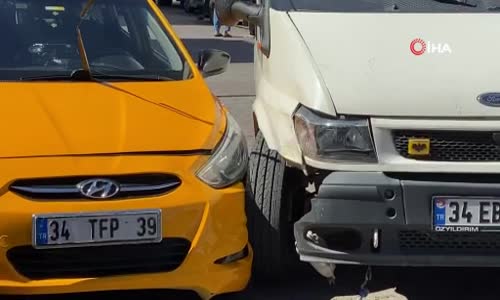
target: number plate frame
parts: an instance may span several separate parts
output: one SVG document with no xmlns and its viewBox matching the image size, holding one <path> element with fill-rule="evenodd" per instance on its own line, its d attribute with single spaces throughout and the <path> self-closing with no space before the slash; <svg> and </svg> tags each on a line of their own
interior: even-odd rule
<svg viewBox="0 0 500 300">
<path fill-rule="evenodd" d="M 137 210 L 115 211 L 93 212 L 72 213 L 50 214 L 32 214 L 32 247 L 36 249 L 45 249 L 68 248 L 94 247 L 101 246 L 107 246 L 129 244 L 136 244 L 159 243 L 163 240 L 162 223 L 162 209 L 152 209 L 148 210 Z M 112 217 L 128 215 L 143 215 L 145 214 L 153 214 L 157 215 L 158 224 L 157 229 L 157 237 L 153 239 L 133 240 L 108 241 L 100 242 L 80 242 L 64 244 L 55 244 L 37 245 L 36 239 L 37 229 L 37 220 L 43 218 L 47 219 L 70 218 L 93 217 Z"/>
<path fill-rule="evenodd" d="M 500 202 L 500 197 L 488 196 L 446 196 L 441 195 L 437 196 L 431 196 L 431 231 L 436 232 L 443 232 L 435 229 L 438 227 L 445 228 L 457 229 L 458 227 L 459 230 L 444 230 L 444 232 L 456 233 L 462 233 L 466 232 L 468 233 L 491 232 L 500 232 L 500 225 L 487 225 L 475 224 L 467 225 L 463 224 L 451 225 L 446 225 L 446 221 L 443 225 L 437 223 L 435 212 L 435 204 L 436 200 L 441 199 L 448 200 L 446 201 L 452 200 L 469 201 L 466 203 L 470 204 L 471 201 L 481 201 Z M 460 230 L 466 227 L 477 230 L 470 231 L 466 230 Z"/>
</svg>

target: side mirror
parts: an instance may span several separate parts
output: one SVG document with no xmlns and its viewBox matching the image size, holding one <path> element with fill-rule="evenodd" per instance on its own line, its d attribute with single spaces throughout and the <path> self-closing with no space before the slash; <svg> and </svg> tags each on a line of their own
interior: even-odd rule
<svg viewBox="0 0 500 300">
<path fill-rule="evenodd" d="M 243 20 L 248 22 L 252 33 L 255 33 L 255 27 L 260 28 L 260 39 L 259 48 L 262 53 L 268 57 L 269 57 L 271 40 L 270 35 L 270 22 L 269 18 L 270 0 L 262 0 L 262 5 L 240 0 L 215 0 L 215 8 L 218 18 L 223 25 L 232 26 L 236 25 L 239 21 Z"/>
<path fill-rule="evenodd" d="M 212 49 L 203 50 L 199 53 L 198 66 L 199 70 L 201 71 L 204 77 L 209 77 L 225 73 L 231 60 L 231 56 L 226 52 L 220 50 Z"/>
</svg>

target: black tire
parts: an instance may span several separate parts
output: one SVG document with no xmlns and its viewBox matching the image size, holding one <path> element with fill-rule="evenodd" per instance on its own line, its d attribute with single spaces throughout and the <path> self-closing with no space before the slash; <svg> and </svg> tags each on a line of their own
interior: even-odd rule
<svg viewBox="0 0 500 300">
<path fill-rule="evenodd" d="M 299 211 L 304 208 L 305 190 L 302 177 L 297 170 L 287 168 L 283 159 L 277 152 L 269 149 L 263 135 L 259 132 L 256 138 L 256 145 L 250 155 L 249 169 L 247 179 L 247 189 L 246 210 L 248 222 L 249 239 L 254 250 L 253 275 L 254 282 L 269 282 L 284 278 L 293 267 L 297 266 L 299 261 L 295 251 L 293 231 L 293 224 L 296 218 L 291 218 L 299 206 Z"/>
</svg>

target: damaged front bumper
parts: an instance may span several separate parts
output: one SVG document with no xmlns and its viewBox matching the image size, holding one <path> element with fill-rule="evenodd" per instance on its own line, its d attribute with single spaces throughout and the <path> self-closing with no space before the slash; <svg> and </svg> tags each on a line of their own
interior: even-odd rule
<svg viewBox="0 0 500 300">
<path fill-rule="evenodd" d="M 500 182 L 479 180 L 473 176 L 407 174 L 403 176 L 386 174 L 379 172 L 333 172 L 325 178 L 315 198 L 311 199 L 312 209 L 295 224 L 294 229 L 297 251 L 302 261 L 309 262 L 316 266 L 325 266 L 325 264 L 349 264 L 399 266 L 470 266 L 483 267 L 500 266 L 500 232 L 470 232 L 465 228 L 459 232 L 438 232 L 433 229 L 432 200 L 435 196 L 486 197 L 500 197 Z"/>
</svg>

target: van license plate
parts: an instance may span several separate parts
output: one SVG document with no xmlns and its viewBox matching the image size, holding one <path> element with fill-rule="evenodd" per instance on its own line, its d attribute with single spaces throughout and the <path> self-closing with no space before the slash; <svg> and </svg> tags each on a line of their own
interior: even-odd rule
<svg viewBox="0 0 500 300">
<path fill-rule="evenodd" d="M 500 198 L 484 198 L 478 197 L 474 198 L 463 197 L 433 197 L 433 227 L 434 231 L 447 232 L 500 232 Z"/>
<path fill-rule="evenodd" d="M 33 215 L 33 247 L 40 248 L 81 247 L 99 245 L 146 243 L 153 243 L 162 241 L 161 222 L 161 210 L 142 210 L 138 211 L 128 211 L 97 213 L 64 214 L 44 215 Z"/>
</svg>

